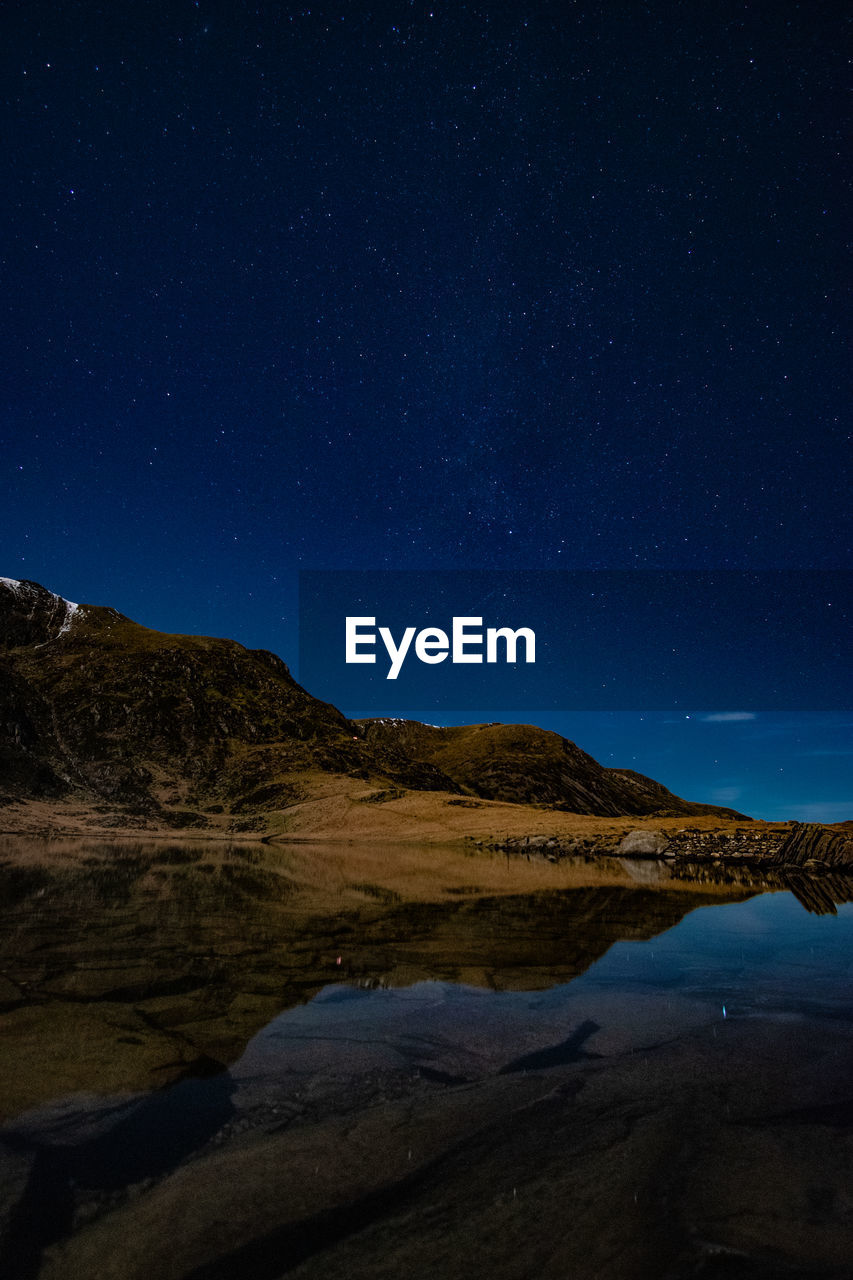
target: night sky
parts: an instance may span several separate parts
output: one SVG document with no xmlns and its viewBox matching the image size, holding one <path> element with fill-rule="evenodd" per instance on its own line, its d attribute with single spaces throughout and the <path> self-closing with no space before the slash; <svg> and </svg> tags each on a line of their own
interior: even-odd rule
<svg viewBox="0 0 853 1280">
<path fill-rule="evenodd" d="M 634 3 L 426 4 L 62 3 L 4 3 L 0 19 L 3 91 L 2 332 L 5 369 L 1 424 L 0 574 L 33 579 L 72 599 L 111 605 L 155 628 L 233 636 L 296 660 L 296 572 L 301 568 L 836 569 L 850 564 L 850 426 L 844 303 L 843 11 L 841 3 Z M 605 762 L 637 767 L 698 800 L 724 789 L 751 813 L 853 818 L 851 714 L 691 721 L 691 732 L 658 718 L 571 716 L 547 720 Z"/>
</svg>

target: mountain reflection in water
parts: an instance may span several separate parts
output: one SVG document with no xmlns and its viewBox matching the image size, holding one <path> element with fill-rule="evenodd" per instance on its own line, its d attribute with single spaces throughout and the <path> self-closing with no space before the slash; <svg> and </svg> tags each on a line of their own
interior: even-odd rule
<svg viewBox="0 0 853 1280">
<path fill-rule="evenodd" d="M 236 1158 L 242 1143 L 256 1144 L 247 1182 L 270 1177 L 267 1161 L 280 1144 L 304 1189 L 342 1141 L 338 1117 L 356 1116 L 347 1136 L 386 1111 L 411 1147 L 391 1147 L 384 1175 L 395 1194 L 342 1164 L 336 1192 L 318 1187 L 305 1212 L 327 1214 L 342 1196 L 382 1219 L 410 1188 L 412 1153 L 422 1143 L 418 1178 L 468 1142 L 472 1114 L 503 1136 L 514 1112 L 547 1095 L 568 1106 L 591 1081 L 621 1080 L 628 1063 L 664 1064 L 707 1036 L 711 1055 L 724 1034 L 740 1047 L 743 1086 L 757 1090 L 768 1027 L 832 1026 L 824 1055 L 811 1046 L 819 1089 L 806 1106 L 790 1106 L 784 1078 L 766 1100 L 788 1124 L 827 1125 L 850 1110 L 827 1063 L 849 1044 L 853 912 L 843 906 L 837 921 L 819 921 L 807 911 L 832 912 L 851 895 L 844 880 L 770 884 L 719 870 L 715 879 L 680 881 L 658 864 L 580 863 L 549 869 L 553 886 L 519 894 L 450 883 L 433 901 L 416 900 L 369 880 L 330 880 L 312 870 L 312 848 L 139 843 L 36 846 L 10 840 L 0 845 L 0 1000 L 2 1008 L 0 1171 L 3 1274 L 57 1277 L 73 1264 L 93 1275 L 130 1275 L 121 1233 L 147 1232 L 142 1205 L 168 1195 L 174 1178 L 199 1178 L 202 1198 L 216 1195 L 205 1168 Z M 240 1228 L 214 1247 L 203 1230 L 157 1274 L 262 1277 L 312 1263 L 314 1235 L 281 1208 L 254 1209 Z M 355 1210 L 323 1228 L 330 1240 L 360 1233 Z M 413 1249 L 429 1274 L 431 1229 L 421 1223 Z M 475 857 L 464 868 L 474 879 L 497 873 Z M 530 1180 L 529 1154 L 518 1153 L 517 1181 Z M 140 1251 L 165 1247 L 159 1228 Z M 164 1225 L 180 1201 L 165 1199 L 161 1211 Z M 419 1118 L 432 1117 L 430 1137 L 422 1137 Z M 341 1267 L 355 1266 L 351 1246 L 345 1246 Z M 625 1099 L 605 1109 L 615 1120 Z"/>
<path fill-rule="evenodd" d="M 280 850 L 269 846 L 83 842 L 66 857 L 52 844 L 22 853 L 13 839 L 0 846 L 0 1001 L 5 1029 L 0 1082 L 0 1118 L 73 1092 L 111 1093 L 151 1089 L 234 1062 L 253 1033 L 284 1009 L 305 1002 L 331 981 L 395 986 L 432 978 L 495 989 L 539 989 L 566 982 L 586 969 L 619 939 L 644 939 L 674 926 L 686 912 L 704 903 L 741 899 L 756 891 L 742 883 L 658 887 L 633 882 L 631 866 L 612 868 L 609 883 L 595 884 L 599 870 L 581 862 L 573 869 L 577 887 L 520 895 L 452 894 L 439 901 L 400 901 L 397 894 L 363 882 L 318 890 L 304 880 L 312 849 Z"/>
</svg>

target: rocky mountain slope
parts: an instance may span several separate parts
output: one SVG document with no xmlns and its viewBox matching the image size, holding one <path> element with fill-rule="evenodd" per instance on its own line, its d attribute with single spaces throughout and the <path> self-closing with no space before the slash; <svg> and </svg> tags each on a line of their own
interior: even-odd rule
<svg viewBox="0 0 853 1280">
<path fill-rule="evenodd" d="M 656 814 L 669 816 L 710 813 L 739 817 L 736 812 L 684 801 L 653 780 L 633 771 L 605 768 L 575 744 L 557 733 L 526 725 L 496 723 L 443 728 L 414 722 L 379 719 L 357 722 L 368 743 L 379 748 L 402 747 L 407 754 L 437 766 L 466 792 L 484 798 L 526 804 L 541 804 L 576 813 L 606 816 Z"/>
<path fill-rule="evenodd" d="M 174 825 L 191 824 L 198 811 L 241 814 L 282 810 L 302 796 L 308 775 L 358 779 L 391 788 L 443 792 L 599 815 L 736 815 L 734 811 L 687 803 L 641 774 L 604 768 L 565 737 L 530 726 L 496 724 L 441 729 L 411 721 L 352 721 L 296 684 L 284 662 L 269 651 L 249 650 L 232 640 L 164 634 L 143 627 L 110 608 L 73 604 L 32 582 L 0 578 L 0 801 L 83 795 L 127 812 L 160 814 Z"/>
</svg>

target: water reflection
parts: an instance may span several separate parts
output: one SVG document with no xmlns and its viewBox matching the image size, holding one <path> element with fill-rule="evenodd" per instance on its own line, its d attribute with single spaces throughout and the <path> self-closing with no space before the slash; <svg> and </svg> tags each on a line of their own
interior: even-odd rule
<svg viewBox="0 0 853 1280">
<path fill-rule="evenodd" d="M 483 893 L 482 883 L 499 874 L 487 861 L 470 860 L 444 893 L 424 902 L 357 875 L 336 879 L 312 849 L 136 844 L 25 847 L 0 844 L 0 995 L 2 1006 L 0 1181 L 6 1188 L 0 1227 L 7 1275 L 49 1275 L 49 1245 L 132 1213 L 128 1193 L 151 1195 L 193 1156 L 228 1151 L 240 1135 L 260 1135 L 268 1143 L 288 1142 L 291 1131 L 316 1133 L 320 1153 L 339 1142 L 329 1118 L 403 1106 L 407 1116 L 453 1106 L 460 1093 L 477 1089 L 498 1108 L 498 1085 L 531 1090 L 539 1074 L 557 1077 L 562 1102 L 579 1094 L 590 1072 L 622 1071 L 620 1063 L 667 1062 L 666 1055 L 726 1035 L 741 1055 L 740 1082 L 762 1079 L 760 1024 L 824 1028 L 811 1043 L 830 1045 L 829 1025 L 851 1027 L 853 932 L 850 885 L 839 877 L 786 885 L 705 867 L 681 881 L 663 864 L 577 864 L 548 869 L 553 886 L 530 893 Z M 830 1123 L 814 1106 L 791 1107 L 783 1089 L 775 1114 L 799 1116 L 797 1124 Z M 834 1040 L 821 1060 L 822 1086 L 837 1089 L 839 1045 Z M 457 1117 L 443 1140 L 453 1146 L 466 1125 Z M 674 1097 L 689 1084 L 667 1066 Z M 844 1099 L 819 1104 L 846 1116 Z M 309 1183 L 322 1167 L 322 1157 L 304 1171 Z M 116 1242 L 118 1275 L 130 1265 Z M 262 1158 L 245 1176 L 266 1177 Z"/>
<path fill-rule="evenodd" d="M 438 901 L 401 900 L 400 894 L 359 879 L 323 881 L 323 860 L 311 846 L 283 850 L 264 846 L 141 842 L 60 844 L 9 839 L 0 843 L 0 1009 L 5 1023 L 0 1061 L 0 1121 L 46 1101 L 77 1092 L 111 1094 L 159 1089 L 186 1076 L 207 1075 L 236 1061 L 253 1035 L 283 1010 L 308 1001 L 327 984 L 347 981 L 370 986 L 402 986 L 426 979 L 497 989 L 540 990 L 566 983 L 585 971 L 618 941 L 653 938 L 705 903 L 744 900 L 768 885 L 745 872 L 682 869 L 680 882 L 662 863 L 575 863 L 547 869 L 557 887 L 519 894 L 450 885 Z M 828 911 L 850 896 L 850 884 L 837 877 L 811 882 L 803 877 L 789 888 L 812 910 Z M 484 879 L 500 859 L 467 861 L 463 874 Z"/>
<path fill-rule="evenodd" d="M 11 840 L 0 846 L 0 1004 L 4 1017 L 4 1041 L 0 1067 L 0 1119 L 73 1092 L 107 1094 L 148 1090 L 232 1064 L 257 1030 L 286 1008 L 307 1001 L 328 983 L 343 980 L 378 985 L 404 985 L 428 978 L 496 989 L 536 989 L 566 982 L 583 971 L 619 939 L 648 937 L 674 925 L 686 912 L 706 901 L 737 900 L 755 891 L 743 884 L 676 886 L 666 871 L 666 889 L 639 885 L 618 865 L 607 873 L 583 863 L 555 871 L 565 888 L 498 896 L 451 886 L 442 901 L 412 901 L 361 880 L 326 884 L 313 868 L 311 847 L 284 851 L 263 846 L 136 843 L 36 844 Z M 489 868 L 469 862 L 465 874 Z"/>
</svg>

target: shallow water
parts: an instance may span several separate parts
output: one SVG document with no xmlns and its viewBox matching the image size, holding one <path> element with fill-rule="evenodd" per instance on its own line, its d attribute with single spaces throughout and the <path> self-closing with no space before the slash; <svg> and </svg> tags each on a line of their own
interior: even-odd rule
<svg viewBox="0 0 853 1280">
<path fill-rule="evenodd" d="M 842 905 L 836 917 L 808 915 L 790 894 L 778 891 L 744 903 L 698 908 L 667 932 L 643 942 L 617 942 L 582 975 L 541 992 L 497 991 L 433 980 L 402 988 L 327 986 L 307 1005 L 281 1013 L 251 1040 L 230 1073 L 238 1090 L 256 1088 L 261 1080 L 291 1078 L 295 1085 L 320 1073 L 345 1079 L 369 1070 L 417 1069 L 457 1080 L 574 1060 L 593 1054 L 628 1052 L 696 1027 L 735 1018 L 838 1019 L 853 1022 L 853 904 Z M 588 1028 L 584 1037 L 575 1044 L 577 1025 Z M 594 1007 L 598 1023 L 586 1016 Z"/>
<path fill-rule="evenodd" d="M 853 1218 L 843 1176 L 853 1118 L 853 903 L 819 915 L 803 908 L 812 895 L 743 879 L 674 884 L 670 869 L 628 868 L 579 866 L 555 871 L 554 889 L 486 898 L 456 893 L 434 902 L 405 901 L 362 884 L 353 892 L 307 879 L 300 858 L 262 846 L 104 845 L 27 850 L 8 841 L 0 847 L 3 1032 L 0 1066 L 3 1274 L 133 1276 L 129 1247 L 165 1276 L 319 1274 L 455 1275 L 432 1222 L 430 1205 L 475 1197 L 455 1231 L 479 1249 L 487 1217 L 491 1241 L 514 1231 L 509 1207 L 492 1205 L 498 1153 L 518 1127 L 518 1108 L 540 1107 L 512 1139 L 512 1204 L 558 1156 L 551 1119 L 532 1145 L 544 1099 L 558 1111 L 588 1186 L 613 1181 L 613 1159 L 648 1205 L 616 1252 L 623 1272 L 580 1240 L 571 1258 L 555 1226 L 544 1220 L 528 1255 L 495 1254 L 490 1265 L 495 1275 L 574 1274 L 768 1275 L 781 1266 L 840 1276 Z M 781 1191 L 801 1243 L 782 1247 L 754 1201 L 749 1231 L 726 1201 L 714 1221 L 725 1240 L 704 1244 L 698 1218 L 739 1182 L 778 1171 L 791 1165 Z M 229 1199 L 232 1228 L 210 1232 L 224 1168 L 235 1164 L 245 1195 Z M 256 1206 L 271 1177 L 299 1183 L 302 1207 Z M 664 1206 L 651 1168 L 664 1154 L 685 1166 Z M 596 1239 L 618 1230 L 605 1194 L 587 1229 Z M 376 1168 L 362 1147 L 376 1124 Z M 305 1228 L 319 1213 L 325 1224 L 321 1240 Z M 730 1126 L 739 1126 L 737 1155 L 727 1149 Z M 699 1201 L 689 1190 L 707 1163 Z M 192 1185 L 193 1225 L 181 1198 Z M 671 1260 L 655 1274 L 646 1255 Z M 185 1250 L 174 1249 L 175 1215 Z"/>
</svg>

